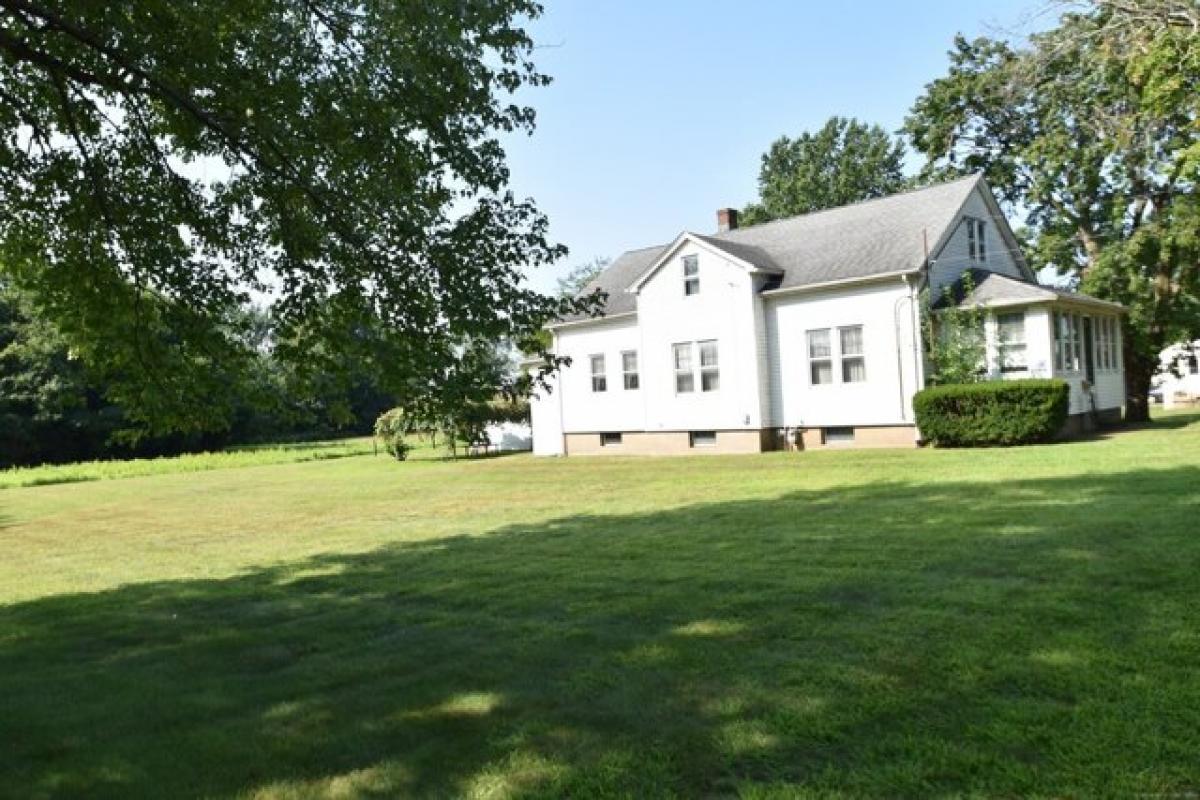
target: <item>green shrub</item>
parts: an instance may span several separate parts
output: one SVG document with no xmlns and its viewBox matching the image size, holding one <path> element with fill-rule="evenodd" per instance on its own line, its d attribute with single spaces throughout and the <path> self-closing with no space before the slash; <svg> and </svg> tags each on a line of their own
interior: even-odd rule
<svg viewBox="0 0 1200 800">
<path fill-rule="evenodd" d="M 382 441 L 387 452 L 398 460 L 402 461 L 406 459 L 411 447 L 405 440 L 405 436 L 411 432 L 412 424 L 402 409 L 397 407 L 381 414 L 376 420 L 374 431 L 376 437 Z"/>
<path fill-rule="evenodd" d="M 1069 407 L 1069 386 L 1065 381 L 1054 379 L 1030 379 L 1014 381 L 998 381 L 968 384 L 951 384 L 927 388 L 917 393 L 913 399 L 917 424 L 925 440 L 940 446 L 976 446 L 1025 444 L 1050 440 L 1059 432 L 1065 423 Z"/>
</svg>

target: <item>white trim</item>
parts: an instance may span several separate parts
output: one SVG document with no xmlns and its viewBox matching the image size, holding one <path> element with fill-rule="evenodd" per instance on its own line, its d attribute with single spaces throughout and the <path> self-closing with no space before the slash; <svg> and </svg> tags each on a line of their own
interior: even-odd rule
<svg viewBox="0 0 1200 800">
<path fill-rule="evenodd" d="M 663 251 L 660 255 L 625 291 L 637 294 L 644 284 L 674 257 L 679 248 L 688 243 L 692 244 L 729 261 L 740 267 L 749 274 L 781 274 L 781 270 L 761 268 L 725 250 L 702 239 L 690 232 L 684 231 L 677 236 Z"/>
<path fill-rule="evenodd" d="M 791 287 L 787 287 L 763 291 L 759 293 L 765 297 L 820 291 L 825 289 L 834 288 L 878 281 L 886 281 L 922 272 L 921 267 L 907 269 L 837 280 Z"/>
<path fill-rule="evenodd" d="M 1039 298 L 1034 298 L 988 301 L 961 307 L 991 309 L 1037 306 L 1041 305 L 1085 308 L 1093 311 L 1098 308 L 1103 309 L 1115 314 L 1122 314 L 1127 313 L 1127 308 L 1120 304 L 1089 297 L 1066 297 L 1047 290 L 1047 296 Z M 935 309 L 934 313 L 939 314 L 949 309 L 944 307 Z"/>
<path fill-rule="evenodd" d="M 548 330 L 552 331 L 567 327 L 573 327 L 622 319 L 630 317 L 636 317 L 637 311 L 629 311 L 611 315 L 607 315 L 579 320 L 572 320 L 557 322 L 546 323 L 543 327 Z"/>
</svg>

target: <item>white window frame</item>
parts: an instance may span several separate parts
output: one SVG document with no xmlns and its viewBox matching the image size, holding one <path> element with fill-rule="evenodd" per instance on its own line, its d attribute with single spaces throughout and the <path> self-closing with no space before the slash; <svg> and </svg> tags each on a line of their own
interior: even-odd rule
<svg viewBox="0 0 1200 800">
<path fill-rule="evenodd" d="M 623 436 L 622 432 L 601 432 L 599 435 L 601 447 L 620 447 L 623 443 Z"/>
<path fill-rule="evenodd" d="M 695 383 L 693 342 L 672 343 L 672 362 L 675 385 L 675 395 L 695 393 Z M 686 388 L 682 388 L 681 379 L 686 379 Z M 681 359 L 682 354 L 685 358 Z"/>
<path fill-rule="evenodd" d="M 1028 372 L 1028 350 L 1027 317 L 1023 310 L 996 313 L 995 320 L 997 365 L 1001 373 L 1011 373 Z M 1020 318 L 1020 340 L 1004 341 L 1004 328 L 1002 320 L 1006 318 Z M 1008 365 L 1007 360 L 1008 352 L 1017 352 L 1021 354 L 1019 365 Z"/>
<path fill-rule="evenodd" d="M 842 383 L 847 384 L 867 382 L 867 377 L 865 351 L 865 327 L 861 324 L 838 326 L 837 331 L 837 351 L 839 366 L 838 373 Z M 844 332 L 859 330 L 859 349 L 857 353 L 846 354 L 844 344 Z M 862 369 L 862 380 L 848 380 L 846 370 L 848 362 L 860 361 Z"/>
<path fill-rule="evenodd" d="M 638 354 L 636 350 L 621 351 L 621 356 L 623 383 L 624 390 L 628 391 L 632 391 L 640 389 L 640 378 L 638 360 Z M 632 369 L 630 369 L 629 362 L 630 357 L 632 357 Z"/>
<path fill-rule="evenodd" d="M 694 254 L 682 256 L 683 293 L 685 297 L 695 296 L 700 293 L 700 282 L 698 256 Z"/>
<path fill-rule="evenodd" d="M 592 354 L 588 356 L 591 373 L 591 387 L 593 393 L 601 393 L 607 391 L 606 361 L 604 354 Z M 599 370 L 596 369 L 598 364 Z"/>
<path fill-rule="evenodd" d="M 986 226 L 984 220 L 972 217 L 964 217 L 967 225 L 968 251 L 968 256 L 971 261 L 986 262 Z"/>
<path fill-rule="evenodd" d="M 689 448 L 706 447 L 715 447 L 717 443 L 717 432 L 714 430 L 699 430 L 695 431 L 689 431 Z M 700 437 L 706 441 L 699 441 Z"/>
<path fill-rule="evenodd" d="M 840 326 L 810 329 L 805 331 L 805 346 L 808 382 L 810 386 L 851 385 L 867 383 L 866 344 L 866 327 L 862 322 Z M 844 332 L 859 330 L 860 350 L 854 353 L 844 352 L 843 341 Z M 848 380 L 846 371 L 849 364 L 856 361 L 862 363 L 862 380 Z M 824 335 L 828 354 L 824 356 L 814 355 L 814 335 Z M 817 367 L 827 368 L 829 377 L 828 381 L 816 381 L 814 372 Z"/>
<path fill-rule="evenodd" d="M 1055 353 L 1055 370 L 1065 374 L 1079 374 L 1083 368 L 1082 339 L 1082 323 L 1079 315 L 1075 313 L 1055 311 L 1053 316 L 1055 337 L 1054 341 Z"/>
<path fill-rule="evenodd" d="M 806 330 L 805 337 L 807 359 L 806 357 L 809 386 L 827 386 L 835 383 L 835 376 L 833 366 L 834 359 L 833 342 L 833 328 L 818 328 Z M 823 356 L 814 356 L 813 339 L 814 334 L 823 334 L 825 338 L 825 347 L 827 354 Z M 814 381 L 814 366 L 823 365 L 827 367 L 829 377 L 828 381 Z"/>
<path fill-rule="evenodd" d="M 719 391 L 720 385 L 719 350 L 717 339 L 697 341 L 700 392 L 705 393 Z M 711 363 L 706 363 L 706 349 L 709 345 L 712 348 L 707 355 L 711 355 Z"/>
</svg>

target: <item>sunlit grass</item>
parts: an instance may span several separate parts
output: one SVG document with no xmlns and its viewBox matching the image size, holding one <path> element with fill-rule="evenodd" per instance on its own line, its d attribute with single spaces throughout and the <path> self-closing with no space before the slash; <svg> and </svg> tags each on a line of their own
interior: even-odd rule
<svg viewBox="0 0 1200 800">
<path fill-rule="evenodd" d="M 189 473 L 213 470 L 326 460 L 383 453 L 383 447 L 369 436 L 343 439 L 292 443 L 236 446 L 223 451 L 194 453 L 166 457 L 119 460 L 103 460 L 0 470 L 0 488 L 27 487 L 178 473 Z M 416 460 L 446 456 L 443 448 L 435 447 L 427 440 L 413 437 L 410 458 Z"/>
<path fill-rule="evenodd" d="M 1150 427 L 1063 445 L 978 451 L 850 451 L 707 458 L 427 459 L 401 464 L 380 455 L 22 488 L 0 495 L 0 797 L 660 797 L 1188 796 L 1200 791 L 1199 634 L 1200 414 L 1175 414 Z"/>
</svg>

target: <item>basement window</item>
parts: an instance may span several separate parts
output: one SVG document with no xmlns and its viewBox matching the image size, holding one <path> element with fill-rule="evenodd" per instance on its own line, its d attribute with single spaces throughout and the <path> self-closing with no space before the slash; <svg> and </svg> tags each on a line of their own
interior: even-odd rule
<svg viewBox="0 0 1200 800">
<path fill-rule="evenodd" d="M 602 432 L 600 435 L 600 445 L 603 447 L 607 447 L 618 446 L 622 444 L 623 438 L 622 433 L 618 432 Z"/>
<path fill-rule="evenodd" d="M 689 434 L 689 443 L 691 448 L 702 447 L 716 446 L 716 431 L 691 431 Z"/>
<path fill-rule="evenodd" d="M 855 440 L 855 431 L 853 427 L 827 427 L 822 429 L 822 440 L 824 445 L 852 445 Z"/>
</svg>

